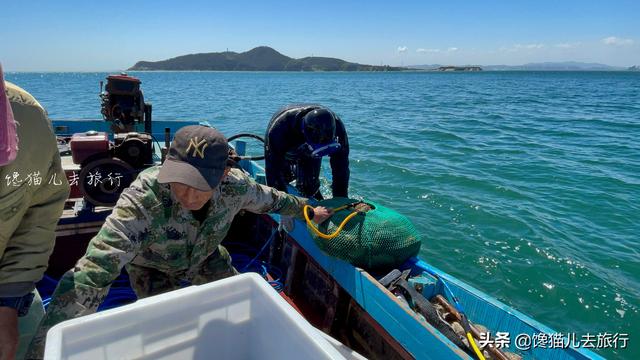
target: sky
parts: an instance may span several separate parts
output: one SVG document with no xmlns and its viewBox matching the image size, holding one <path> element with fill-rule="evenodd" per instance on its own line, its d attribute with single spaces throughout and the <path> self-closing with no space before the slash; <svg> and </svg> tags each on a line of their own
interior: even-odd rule
<svg viewBox="0 0 640 360">
<path fill-rule="evenodd" d="M 0 61 L 6 71 L 122 71 L 141 60 L 156 61 L 186 54 L 227 51 L 243 52 L 262 45 L 269 46 L 290 57 L 327 56 L 365 64 L 396 66 L 430 64 L 461 65 L 517 65 L 534 62 L 579 61 L 621 66 L 640 65 L 640 1 L 562 0 L 512 1 L 433 1 L 429 0 L 363 1 L 334 0 L 298 1 L 188 1 L 140 0 L 80 1 L 0 0 Z"/>
</svg>

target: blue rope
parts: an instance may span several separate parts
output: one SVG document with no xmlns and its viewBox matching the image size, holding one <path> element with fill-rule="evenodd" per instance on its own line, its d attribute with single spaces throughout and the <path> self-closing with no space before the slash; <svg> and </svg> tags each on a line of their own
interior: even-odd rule
<svg viewBox="0 0 640 360">
<path fill-rule="evenodd" d="M 244 270 L 253 264 L 253 263 L 257 258 L 261 256 L 263 252 L 266 248 L 272 241 L 275 237 L 276 232 L 277 234 L 277 230 L 278 229 L 274 228 L 270 237 L 265 243 L 258 253 L 257 254 L 240 272 L 244 272 Z"/>
<path fill-rule="evenodd" d="M 51 301 L 51 297 L 57 285 L 58 280 L 45 274 L 44 274 L 42 279 L 36 284 L 36 286 L 41 297 L 44 308 L 46 309 Z"/>
<path fill-rule="evenodd" d="M 447 283 L 442 276 L 429 269 L 424 269 L 426 272 L 438 279 L 443 286 L 445 294 L 445 296 L 448 292 L 449 297 L 457 311 L 462 315 L 466 315 L 463 307 L 458 298 L 454 294 Z"/>
<path fill-rule="evenodd" d="M 256 252 L 252 247 L 242 243 L 228 243 L 235 248 L 237 244 L 252 253 L 256 253 L 257 254 L 252 258 L 247 255 L 240 253 L 241 254 L 236 253 L 232 254 L 232 263 L 240 273 L 251 272 L 255 272 L 259 274 L 264 278 L 267 279 L 267 275 L 270 274 L 274 277 L 274 280 L 268 281 L 275 290 L 279 292 L 283 292 L 284 286 L 281 279 L 283 274 L 279 268 L 269 265 L 266 261 L 257 260 L 271 243 L 275 237 L 278 229 L 273 229 L 272 233 L 269 239 L 265 242 L 260 250 Z"/>
</svg>

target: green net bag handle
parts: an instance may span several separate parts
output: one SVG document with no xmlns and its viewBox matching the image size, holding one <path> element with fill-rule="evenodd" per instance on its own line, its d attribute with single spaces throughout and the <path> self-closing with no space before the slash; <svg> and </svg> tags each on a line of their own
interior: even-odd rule
<svg viewBox="0 0 640 360">
<path fill-rule="evenodd" d="M 330 240 L 338 236 L 348 221 L 358 214 L 363 212 L 355 206 L 361 204 L 367 205 L 364 203 L 359 201 L 355 201 L 355 202 L 348 204 L 340 206 L 336 208 L 331 209 L 333 213 L 349 208 L 354 208 L 354 211 L 350 214 L 343 220 L 335 231 L 331 234 L 325 234 L 320 231 L 314 224 L 310 218 L 310 216 L 313 212 L 313 208 L 309 205 L 305 205 L 303 213 L 308 226 L 313 232 L 316 235 L 324 239 Z"/>
</svg>

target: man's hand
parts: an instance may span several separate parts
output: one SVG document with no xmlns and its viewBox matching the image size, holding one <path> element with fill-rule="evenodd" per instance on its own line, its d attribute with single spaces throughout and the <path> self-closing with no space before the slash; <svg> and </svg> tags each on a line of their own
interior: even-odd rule
<svg viewBox="0 0 640 360">
<path fill-rule="evenodd" d="M 293 216 L 281 215 L 280 220 L 280 228 L 285 231 L 287 232 L 291 232 L 294 228 L 294 220 Z"/>
<path fill-rule="evenodd" d="M 17 310 L 13 308 L 4 306 L 0 308 L 0 360 L 14 360 L 16 354 L 18 342 L 18 321 Z"/>
<path fill-rule="evenodd" d="M 314 214 L 313 221 L 318 224 L 320 224 L 326 220 L 333 215 L 333 210 L 326 208 L 322 206 L 318 206 L 318 207 L 313 208 Z"/>
</svg>

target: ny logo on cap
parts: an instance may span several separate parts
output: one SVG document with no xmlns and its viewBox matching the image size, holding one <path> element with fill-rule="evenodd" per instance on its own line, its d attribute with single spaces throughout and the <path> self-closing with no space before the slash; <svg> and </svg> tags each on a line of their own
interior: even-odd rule
<svg viewBox="0 0 640 360">
<path fill-rule="evenodd" d="M 193 148 L 193 152 L 191 155 L 192 157 L 196 157 L 196 155 L 204 159 L 205 157 L 204 151 L 208 145 L 206 139 L 202 139 L 201 141 L 198 141 L 198 137 L 194 137 L 189 140 L 189 145 L 186 151 L 188 155 L 190 150 Z"/>
</svg>

